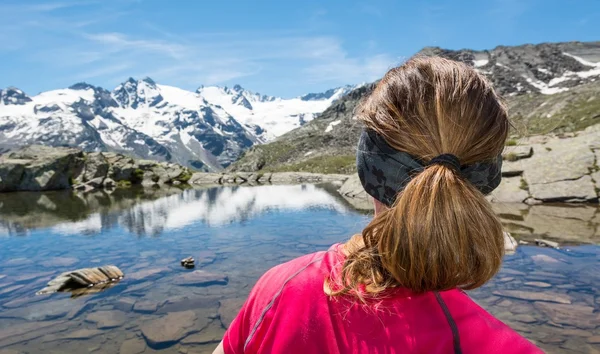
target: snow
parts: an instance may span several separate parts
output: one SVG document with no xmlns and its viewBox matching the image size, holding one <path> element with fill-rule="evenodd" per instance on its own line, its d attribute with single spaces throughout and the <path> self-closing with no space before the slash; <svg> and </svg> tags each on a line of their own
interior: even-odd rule
<svg viewBox="0 0 600 354">
<path fill-rule="evenodd" d="M 201 107 L 205 105 L 203 100 L 201 96 L 196 93 L 171 86 L 163 85 L 157 85 L 160 94 L 162 95 L 163 99 L 172 104 L 188 109 L 193 110 L 197 110 Z"/>
<path fill-rule="evenodd" d="M 539 89 L 542 94 L 545 94 L 549 95 L 554 94 L 561 92 L 568 91 L 568 88 L 559 88 L 551 87 L 547 84 L 541 81 L 528 78 L 524 76 L 525 77 L 527 82 L 538 89 Z"/>
<path fill-rule="evenodd" d="M 340 124 L 341 122 L 341 120 L 337 120 L 330 123 L 325 130 L 326 133 L 328 133 L 332 131 L 334 127 Z"/>
<path fill-rule="evenodd" d="M 564 55 L 571 57 L 576 60 L 580 63 L 587 66 L 595 68 L 590 70 L 577 72 L 574 74 L 582 78 L 588 78 L 592 76 L 600 76 L 600 62 L 598 62 L 594 63 L 577 56 L 567 53 L 563 52 Z"/>
<path fill-rule="evenodd" d="M 489 61 L 488 59 L 482 59 L 478 60 L 474 60 L 474 67 L 481 67 L 486 65 L 490 62 Z"/>
</svg>

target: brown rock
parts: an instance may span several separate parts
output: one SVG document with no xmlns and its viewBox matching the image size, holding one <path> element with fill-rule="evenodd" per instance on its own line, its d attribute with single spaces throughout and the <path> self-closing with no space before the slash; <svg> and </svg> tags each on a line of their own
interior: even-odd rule
<svg viewBox="0 0 600 354">
<path fill-rule="evenodd" d="M 219 302 L 218 297 L 204 296 L 174 296 L 176 297 L 171 297 L 166 300 L 161 304 L 160 308 L 156 313 L 161 314 L 172 312 L 177 312 L 189 310 L 207 309 L 216 312 Z"/>
<path fill-rule="evenodd" d="M 194 286 L 224 285 L 228 284 L 228 277 L 223 274 L 212 273 L 201 270 L 194 270 L 196 271 L 186 273 L 179 276 L 175 278 L 173 282 L 175 285 Z"/>
<path fill-rule="evenodd" d="M 594 308 L 590 306 L 572 304 L 570 305 L 539 302 L 535 302 L 533 306 L 549 318 L 553 322 L 562 325 L 568 325 L 583 329 L 594 329 L 600 322 L 600 314 L 594 312 Z"/>
<path fill-rule="evenodd" d="M 234 298 L 232 299 L 227 299 L 220 301 L 219 314 L 222 323 L 225 328 L 228 328 L 233 320 L 237 315 L 239 311 L 243 305 L 246 299 L 242 298 Z"/>
<path fill-rule="evenodd" d="M 590 344 L 600 344 L 600 335 L 593 335 L 595 336 L 588 337 L 586 341 Z"/>
<path fill-rule="evenodd" d="M 90 322 L 95 323 L 99 329 L 106 329 L 118 327 L 124 324 L 127 320 L 125 313 L 115 310 L 110 310 L 108 311 L 100 311 L 94 312 L 90 314 L 86 317 L 86 321 Z"/>
<path fill-rule="evenodd" d="M 207 328 L 203 329 L 198 333 L 192 334 L 182 339 L 181 343 L 185 345 L 192 345 L 218 343 L 222 340 L 224 332 L 223 327 L 213 325 L 209 325 Z"/>
<path fill-rule="evenodd" d="M 28 322 L 7 327 L 0 329 L 0 347 L 8 346 L 14 344 L 19 343 L 33 339 L 62 330 L 62 329 L 59 325 L 66 322 L 61 321 L 40 321 L 36 322 Z"/>
<path fill-rule="evenodd" d="M 512 316 L 512 317 L 513 320 L 529 324 L 538 322 L 538 320 L 532 316 L 527 314 L 519 314 L 517 315 Z"/>
<path fill-rule="evenodd" d="M 146 342 L 141 338 L 136 337 L 134 338 L 128 339 L 124 341 L 121 345 L 119 352 L 121 354 L 136 354 L 143 353 L 146 349 Z"/>
<path fill-rule="evenodd" d="M 80 329 L 60 337 L 60 339 L 79 340 L 83 340 L 88 339 L 103 333 L 103 331 L 96 329 Z"/>
<path fill-rule="evenodd" d="M 170 313 L 165 316 L 143 323 L 140 328 L 145 339 L 148 345 L 154 348 L 158 347 L 163 348 L 174 344 L 186 336 L 192 331 L 195 330 L 195 321 L 197 318 L 196 314 L 192 311 L 184 311 L 182 312 L 174 312 Z"/>
<path fill-rule="evenodd" d="M 535 301 L 541 301 L 557 303 L 564 304 L 571 304 L 571 297 L 565 294 L 548 293 L 548 292 L 543 293 L 518 290 L 499 290 L 492 293 L 498 296 L 518 299 L 522 300 Z"/>
<path fill-rule="evenodd" d="M 156 302 L 148 301 L 140 301 L 136 302 L 133 308 L 134 312 L 147 313 L 152 313 L 156 312 L 158 305 Z"/>
</svg>

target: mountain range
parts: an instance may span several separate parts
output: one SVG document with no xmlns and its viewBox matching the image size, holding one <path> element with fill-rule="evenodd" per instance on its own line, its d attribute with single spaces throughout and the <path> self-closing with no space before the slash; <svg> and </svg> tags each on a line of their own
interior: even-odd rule
<svg viewBox="0 0 600 354">
<path fill-rule="evenodd" d="M 204 171 L 233 170 L 301 170 L 315 172 L 348 172 L 353 170 L 353 149 L 361 127 L 353 118 L 353 110 L 360 100 L 370 93 L 375 83 L 341 87 L 288 99 L 254 93 L 236 85 L 232 87 L 201 86 L 194 92 L 156 83 L 150 78 L 139 80 L 130 78 L 111 91 L 85 83 L 78 83 L 68 88 L 44 92 L 31 97 L 15 87 L 0 91 L 0 152 L 17 146 L 35 144 L 78 147 L 88 151 L 113 151 L 140 158 L 175 162 Z M 436 55 L 464 62 L 488 77 L 507 101 L 517 134 L 531 134 L 577 130 L 600 121 L 600 42 L 565 42 L 515 46 L 499 46 L 490 50 L 451 50 L 427 46 L 416 55 Z"/>
<path fill-rule="evenodd" d="M 527 135 L 572 132 L 600 123 L 600 42 L 566 42 L 515 46 L 500 46 L 493 49 L 480 51 L 466 49 L 451 50 L 434 47 L 423 48 L 417 55 L 429 56 L 436 55 L 463 62 L 487 76 L 497 90 L 506 100 L 510 117 L 515 128 L 512 133 L 515 137 Z M 228 167 L 228 171 L 297 171 L 327 173 L 352 173 L 355 169 L 355 148 L 362 127 L 352 114 L 357 104 L 371 92 L 376 82 L 359 87 L 333 104 L 315 119 L 299 128 L 284 134 L 274 141 L 249 148 L 238 161 Z"/>
<path fill-rule="evenodd" d="M 262 95 L 248 91 L 238 85 L 231 87 L 201 87 L 195 92 L 187 91 L 176 87 L 158 84 L 149 78 L 138 80 L 130 78 L 111 91 L 85 83 L 77 83 L 68 88 L 49 91 L 31 97 L 18 88 L 10 87 L 0 91 L 0 151 L 24 145 L 35 144 L 78 147 L 86 151 L 113 151 L 139 158 L 175 162 L 201 170 L 212 171 L 219 170 L 236 160 L 242 151 L 256 144 L 263 143 L 310 121 L 338 98 L 354 88 L 349 86 L 290 99 Z"/>
</svg>

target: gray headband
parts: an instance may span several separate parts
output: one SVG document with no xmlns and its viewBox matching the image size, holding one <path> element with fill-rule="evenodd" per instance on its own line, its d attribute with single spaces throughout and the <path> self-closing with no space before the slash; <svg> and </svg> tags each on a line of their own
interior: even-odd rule
<svg viewBox="0 0 600 354">
<path fill-rule="evenodd" d="M 398 193 L 402 191 L 411 179 L 428 165 L 419 159 L 408 154 L 394 149 L 382 137 L 372 130 L 363 130 L 359 142 L 357 154 L 357 167 L 360 180 L 366 192 L 377 200 L 387 205 L 392 206 Z M 481 162 L 470 165 L 460 166 L 458 172 L 484 194 L 488 194 L 500 184 L 501 176 L 502 157 L 500 154 L 494 162 Z"/>
</svg>

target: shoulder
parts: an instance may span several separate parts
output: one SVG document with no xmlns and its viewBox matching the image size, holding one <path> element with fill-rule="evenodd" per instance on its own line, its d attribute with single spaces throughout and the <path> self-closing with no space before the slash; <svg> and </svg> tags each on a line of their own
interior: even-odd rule
<svg viewBox="0 0 600 354">
<path fill-rule="evenodd" d="M 539 348 L 498 319 L 493 316 L 477 304 L 463 290 L 452 290 L 441 293 L 441 297 L 449 313 L 452 318 L 447 320 L 455 322 L 461 347 L 467 352 L 478 352 L 484 349 L 489 353 L 503 353 L 516 354 L 543 353 Z"/>
</svg>

